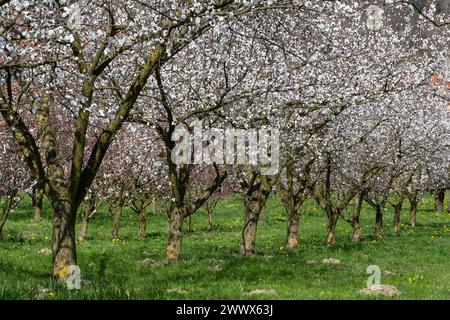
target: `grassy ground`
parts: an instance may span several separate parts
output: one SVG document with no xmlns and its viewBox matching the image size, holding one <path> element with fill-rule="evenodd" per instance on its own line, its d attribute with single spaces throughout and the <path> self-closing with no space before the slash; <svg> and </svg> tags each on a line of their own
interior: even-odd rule
<svg viewBox="0 0 450 320">
<path fill-rule="evenodd" d="M 89 232 L 89 241 L 78 244 L 79 265 L 85 282 L 82 289 L 69 291 L 65 286 L 53 283 L 50 277 L 50 256 L 38 252 L 44 248 L 49 248 L 51 233 L 51 211 L 47 206 L 44 211 L 44 219 L 39 222 L 32 221 L 30 205 L 28 201 L 13 213 L 5 228 L 6 239 L 0 243 L 0 299 L 36 299 L 43 288 L 51 291 L 40 296 L 51 299 L 375 299 L 358 294 L 359 290 L 365 287 L 367 278 L 366 269 L 371 264 L 379 265 L 382 271 L 396 274 L 382 277 L 380 282 L 397 286 L 401 293 L 400 299 L 450 299 L 450 215 L 432 213 L 432 198 L 428 198 L 421 204 L 418 216 L 418 225 L 414 228 L 404 225 L 400 237 L 392 232 L 392 209 L 385 212 L 385 235 L 380 239 L 373 239 L 372 234 L 374 215 L 370 208 L 364 207 L 362 219 L 362 243 L 351 243 L 351 227 L 343 221 L 338 223 L 337 245 L 331 248 L 324 247 L 326 220 L 323 213 L 311 202 L 306 205 L 300 223 L 300 249 L 289 252 L 283 248 L 286 224 L 282 207 L 277 199 L 270 199 L 263 220 L 259 225 L 257 242 L 258 256 L 251 258 L 240 257 L 236 254 L 239 247 L 243 210 L 241 203 L 238 199 L 230 199 L 219 203 L 214 220 L 216 229 L 208 232 L 206 214 L 203 210 L 193 216 L 194 231 L 184 237 L 181 263 L 168 266 L 156 264 L 143 266 L 138 263 L 146 258 L 163 260 L 166 241 L 166 217 L 163 213 L 148 216 L 148 237 L 140 239 L 136 236 L 138 217 L 129 210 L 125 211 L 119 241 L 114 243 L 109 239 L 112 219 L 103 211 L 92 219 Z M 340 265 L 330 266 L 320 263 L 325 258 L 335 258 L 341 261 Z M 248 295 L 256 289 L 267 290 L 258 295 Z M 407 221 L 408 210 L 406 205 L 402 220 Z M 317 264 L 308 264 L 307 260 L 317 260 Z"/>
</svg>

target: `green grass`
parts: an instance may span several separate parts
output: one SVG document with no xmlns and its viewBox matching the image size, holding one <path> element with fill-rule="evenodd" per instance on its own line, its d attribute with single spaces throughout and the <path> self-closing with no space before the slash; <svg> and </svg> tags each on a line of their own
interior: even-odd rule
<svg viewBox="0 0 450 320">
<path fill-rule="evenodd" d="M 363 238 L 360 243 L 352 243 L 351 238 L 351 228 L 345 221 L 339 221 L 337 231 L 337 245 L 329 248 L 324 245 L 327 218 L 311 201 L 306 204 L 300 222 L 300 249 L 293 251 L 283 249 L 286 225 L 283 208 L 277 199 L 270 199 L 263 219 L 258 226 L 257 257 L 245 258 L 237 255 L 243 218 L 243 210 L 241 201 L 231 198 L 219 204 L 214 219 L 217 228 L 208 232 L 206 212 L 200 211 L 193 216 L 194 233 L 184 235 L 181 262 L 170 266 L 158 265 L 139 266 L 137 262 L 149 258 L 163 261 L 166 242 L 166 215 L 162 212 L 155 216 L 150 215 L 148 219 L 147 237 L 143 240 L 137 237 L 138 216 L 126 208 L 123 218 L 119 242 L 113 244 L 110 239 L 112 220 L 103 210 L 91 220 L 88 242 L 78 243 L 78 257 L 83 279 L 87 280 L 81 290 L 69 290 L 61 284 L 51 281 L 50 256 L 37 253 L 41 248 L 50 248 L 51 226 L 51 211 L 47 204 L 44 210 L 44 219 L 39 222 L 31 221 L 32 212 L 29 201 L 25 201 L 11 216 L 5 227 L 5 240 L 0 243 L 0 299 L 34 299 L 41 289 L 46 288 L 52 290 L 51 299 L 373 299 L 377 298 L 359 295 L 358 291 L 366 286 L 368 266 L 374 264 L 380 266 L 382 272 L 388 271 L 398 274 L 390 277 L 382 276 L 381 283 L 395 285 L 401 292 L 399 299 L 450 299 L 450 215 L 432 212 L 432 198 L 426 198 L 421 205 L 418 215 L 418 224 L 415 229 L 403 224 L 401 236 L 395 235 L 392 230 L 393 213 L 390 208 L 385 212 L 383 237 L 377 240 L 372 237 L 374 214 L 370 207 L 364 207 L 361 222 Z M 341 265 L 330 266 L 319 263 L 325 258 L 341 259 Z M 276 294 L 247 295 L 255 289 L 275 290 Z M 406 223 L 408 216 L 408 206 L 405 206 L 402 218 Z M 318 264 L 306 264 L 307 260 L 317 260 Z"/>
</svg>

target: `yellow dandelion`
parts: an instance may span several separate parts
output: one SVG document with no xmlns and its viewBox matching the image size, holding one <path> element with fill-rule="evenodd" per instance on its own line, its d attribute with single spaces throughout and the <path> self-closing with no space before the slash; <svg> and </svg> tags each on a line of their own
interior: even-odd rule
<svg viewBox="0 0 450 320">
<path fill-rule="evenodd" d="M 60 269 L 58 273 L 59 277 L 59 278 L 64 279 L 67 273 L 67 269 L 64 265 L 64 267 Z"/>
</svg>

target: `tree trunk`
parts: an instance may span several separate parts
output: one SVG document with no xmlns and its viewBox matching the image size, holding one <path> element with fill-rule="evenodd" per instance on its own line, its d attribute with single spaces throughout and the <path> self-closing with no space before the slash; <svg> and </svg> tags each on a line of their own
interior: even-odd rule
<svg viewBox="0 0 450 320">
<path fill-rule="evenodd" d="M 114 213 L 113 220 L 113 224 L 111 236 L 112 239 L 118 239 L 119 235 L 120 222 L 122 214 L 123 204 L 123 202 L 121 201 L 117 201 L 119 202 L 114 203 L 113 208 Z"/>
<path fill-rule="evenodd" d="M 39 220 L 41 219 L 41 215 L 43 203 L 43 200 L 44 192 L 42 188 L 36 185 L 34 189 L 33 187 L 33 195 L 32 200 L 34 208 L 34 215 L 33 219 L 35 220 Z"/>
<path fill-rule="evenodd" d="M 394 230 L 397 234 L 400 233 L 401 225 L 401 218 L 402 202 L 398 202 L 400 203 L 396 203 L 393 207 L 394 207 Z"/>
<path fill-rule="evenodd" d="M 336 228 L 338 218 L 338 214 L 333 212 L 330 212 L 328 215 L 328 223 L 326 241 L 326 245 L 329 246 L 334 245 L 336 242 L 335 228 Z"/>
<path fill-rule="evenodd" d="M 10 213 L 5 211 L 5 208 L 1 208 L 2 212 L 0 212 L 1 216 L 0 217 L 0 241 L 4 239 L 3 232 L 3 228 L 7 220 L 9 214 Z"/>
<path fill-rule="evenodd" d="M 382 208 L 380 205 L 376 205 L 375 208 L 375 228 L 374 233 L 376 237 L 378 237 L 382 235 L 383 231 L 382 227 L 383 223 L 383 217 Z"/>
<path fill-rule="evenodd" d="M 360 221 L 360 217 L 363 200 L 363 196 L 362 192 L 358 192 L 355 198 L 355 206 L 354 213 L 352 219 L 353 240 L 354 242 L 358 242 L 361 240 Z"/>
<path fill-rule="evenodd" d="M 33 219 L 36 220 L 41 220 L 41 213 L 42 207 L 40 207 L 36 206 L 34 212 L 34 214 Z"/>
<path fill-rule="evenodd" d="M 353 237 L 353 241 L 355 242 L 359 242 L 361 239 L 361 233 L 360 229 L 359 216 L 358 217 L 354 217 L 352 223 Z"/>
<path fill-rule="evenodd" d="M 146 212 L 145 208 L 141 208 L 143 209 L 139 212 L 139 225 L 138 236 L 141 237 L 145 237 L 146 233 L 146 229 L 147 219 Z"/>
<path fill-rule="evenodd" d="M 146 206 L 147 208 L 146 201 L 147 201 L 145 195 L 141 195 L 133 199 L 131 206 L 130 206 L 133 211 L 139 215 L 138 236 L 144 238 L 146 234 L 146 227 L 147 221 Z"/>
<path fill-rule="evenodd" d="M 410 203 L 410 219 L 409 223 L 411 227 L 415 227 L 416 225 L 417 208 L 418 206 L 417 196 L 414 197 L 409 199 Z"/>
<path fill-rule="evenodd" d="M 183 215 L 183 211 L 179 208 L 173 207 L 175 208 L 170 208 L 168 228 L 168 241 L 166 253 L 166 258 L 168 262 L 178 262 L 181 256 L 182 234 Z"/>
<path fill-rule="evenodd" d="M 241 183 L 242 190 L 245 195 L 244 198 L 245 211 L 244 219 L 245 223 L 242 232 L 241 237 L 240 254 L 244 256 L 252 256 L 256 255 L 256 242 L 257 226 L 258 220 L 263 209 L 265 208 L 267 200 L 271 192 L 272 188 L 270 178 L 267 176 L 260 175 L 251 168 L 250 167 L 246 179 L 248 181 L 242 180 Z M 257 181 L 259 177 L 259 183 Z"/>
<path fill-rule="evenodd" d="M 52 245 L 52 253 L 53 275 L 58 280 L 62 280 L 66 278 L 67 267 L 77 264 L 75 233 L 76 209 L 71 207 L 68 201 L 61 200 L 52 204 L 54 209 Z"/>
<path fill-rule="evenodd" d="M 437 189 L 435 192 L 435 211 L 443 214 L 445 195 L 445 189 Z"/>
<path fill-rule="evenodd" d="M 295 249 L 299 247 L 298 234 L 299 224 L 299 220 L 298 205 L 292 197 L 288 197 L 291 198 L 285 206 L 287 213 L 287 228 L 286 243 L 285 245 L 287 249 Z"/>
<path fill-rule="evenodd" d="M 16 192 L 12 194 L 8 195 L 5 197 L 5 201 L 0 209 L 0 240 L 4 240 L 3 232 L 3 228 L 6 223 L 9 216 Z"/>
<path fill-rule="evenodd" d="M 240 249 L 240 254 L 246 256 L 254 256 L 256 253 L 256 239 L 257 225 L 260 211 L 258 207 L 258 201 L 252 200 L 248 200 L 246 197 L 245 210 L 245 224 L 242 233 L 242 237 Z"/>
<path fill-rule="evenodd" d="M 299 223 L 299 216 L 298 212 L 294 212 L 289 216 L 288 221 L 287 235 L 286 242 L 286 248 L 289 249 L 295 249 L 299 247 L 298 235 Z"/>
<path fill-rule="evenodd" d="M 265 212 L 265 207 L 263 207 L 259 215 L 259 219 L 258 219 L 260 223 L 263 223 L 264 222 Z"/>
<path fill-rule="evenodd" d="M 281 198 L 285 209 L 287 214 L 287 233 L 286 237 L 285 246 L 288 249 L 295 249 L 299 247 L 298 235 L 299 221 L 299 215 L 298 211 L 299 207 L 299 198 L 297 198 L 294 189 L 294 172 L 293 161 L 288 161 L 286 164 L 286 187 L 281 189 Z"/>
<path fill-rule="evenodd" d="M 152 197 L 152 214 L 155 215 L 157 214 L 157 202 L 155 197 Z"/>
<path fill-rule="evenodd" d="M 213 229 L 212 214 L 212 210 L 208 210 L 208 230 L 212 230 Z"/>
<path fill-rule="evenodd" d="M 83 213 L 80 230 L 79 241 L 85 241 L 87 238 L 88 229 L 89 219 L 89 214 L 87 215 Z"/>
<path fill-rule="evenodd" d="M 81 217 L 82 219 L 80 229 L 79 241 L 85 241 L 87 238 L 88 231 L 88 227 L 90 220 L 90 218 L 94 212 L 97 208 L 97 204 L 96 197 L 93 193 L 90 193 L 88 198 L 83 201 L 81 205 L 82 211 Z"/>
</svg>

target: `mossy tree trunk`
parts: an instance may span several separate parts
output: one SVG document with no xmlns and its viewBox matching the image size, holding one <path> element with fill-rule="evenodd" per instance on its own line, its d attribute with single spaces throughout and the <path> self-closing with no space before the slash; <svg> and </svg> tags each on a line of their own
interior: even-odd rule
<svg viewBox="0 0 450 320">
<path fill-rule="evenodd" d="M 44 187 L 41 183 L 37 183 L 33 188 L 32 198 L 32 202 L 34 209 L 34 214 L 33 219 L 36 220 L 40 220 L 42 216 L 43 199 L 44 195 Z"/>
<path fill-rule="evenodd" d="M 365 193 L 365 201 L 373 208 L 375 213 L 374 234 L 375 237 L 379 237 L 382 236 L 383 232 L 383 210 L 386 204 L 387 200 L 387 194 L 383 194 L 383 196 L 378 197 L 372 194 Z"/>
<path fill-rule="evenodd" d="M 54 207 L 53 227 L 52 244 L 52 258 L 54 274 L 54 277 L 58 279 L 64 279 L 66 275 L 67 267 L 77 264 L 76 246 L 75 237 L 75 225 L 76 213 L 68 201 L 61 200 L 59 203 L 53 203 L 52 207 Z"/>
<path fill-rule="evenodd" d="M 143 238 L 144 237 L 146 236 L 147 217 L 146 209 L 145 206 L 139 213 L 139 221 L 138 236 Z"/>
<path fill-rule="evenodd" d="M 207 212 L 208 220 L 208 225 L 207 229 L 210 230 L 212 230 L 214 226 L 213 223 L 213 215 L 218 203 L 219 197 L 215 195 L 213 195 L 205 202 L 204 206 Z"/>
<path fill-rule="evenodd" d="M 197 197 L 188 203 L 185 203 L 185 192 L 187 184 L 177 184 L 180 180 L 177 174 L 174 173 L 172 177 L 176 183 L 172 184 L 172 188 L 178 189 L 173 191 L 175 201 L 170 201 L 168 213 L 168 240 L 166 252 L 166 260 L 170 263 L 179 261 L 181 257 L 181 250 L 183 234 L 183 222 L 185 218 L 189 217 L 196 212 L 221 184 L 227 175 L 226 171 L 222 174 L 218 174 L 212 185 L 203 192 Z M 185 174 L 181 173 L 181 177 Z"/>
<path fill-rule="evenodd" d="M 138 236 L 141 237 L 145 237 L 146 235 L 147 221 L 147 210 L 146 210 L 149 204 L 149 203 L 146 198 L 147 198 L 145 194 L 143 194 L 138 196 L 131 202 L 131 206 L 130 206 L 133 211 L 139 215 Z"/>
<path fill-rule="evenodd" d="M 394 232 L 399 235 L 401 230 L 401 213 L 403 206 L 405 198 L 408 194 L 408 188 L 402 186 L 406 186 L 410 185 L 412 174 L 411 174 L 407 183 L 402 184 L 401 181 L 396 181 L 394 184 L 394 193 L 391 199 L 388 198 L 389 203 L 391 204 L 394 210 Z"/>
<path fill-rule="evenodd" d="M 285 246 L 288 249 L 295 249 L 299 247 L 299 242 L 298 238 L 299 230 L 299 217 L 300 219 L 299 210 L 307 196 L 306 179 L 301 179 L 297 182 L 298 186 L 294 184 L 294 163 L 290 159 L 285 166 L 286 183 L 284 184 L 280 182 L 279 185 L 281 199 L 287 216 L 287 228 Z M 303 177 L 307 177 L 311 166 L 307 165 Z"/>
<path fill-rule="evenodd" d="M 97 209 L 98 203 L 98 199 L 97 199 L 95 194 L 94 193 L 90 193 L 88 197 L 84 199 L 83 203 L 81 205 L 81 223 L 80 230 L 79 241 L 83 241 L 87 240 L 88 232 L 88 228 L 90 220 L 90 219 Z"/>
<path fill-rule="evenodd" d="M 211 210 L 207 210 L 208 214 L 208 230 L 212 230 L 213 228 L 213 211 Z"/>
<path fill-rule="evenodd" d="M 287 232 L 286 236 L 285 245 L 287 249 L 294 249 L 298 248 L 299 244 L 298 238 L 299 218 L 299 211 L 298 213 L 299 205 L 299 200 L 294 190 L 294 170 L 292 161 L 288 161 L 286 165 L 286 178 L 287 182 L 285 188 L 281 188 L 281 196 L 283 204 L 287 214 Z"/>
<path fill-rule="evenodd" d="M 363 200 L 364 200 L 362 191 L 361 191 L 356 194 L 355 199 L 355 205 L 354 212 L 352 217 L 352 221 L 353 239 L 354 242 L 359 242 L 361 239 L 360 221 L 360 217 L 362 206 Z"/>
<path fill-rule="evenodd" d="M 181 255 L 181 251 L 183 231 L 182 230 L 184 217 L 186 214 L 182 208 L 178 208 L 174 206 L 170 210 L 168 224 L 168 242 L 166 252 L 166 258 L 168 262 L 174 262 L 179 261 Z"/>
<path fill-rule="evenodd" d="M 445 188 L 435 189 L 435 206 L 434 210 L 437 212 L 442 213 L 444 210 L 445 190 Z"/>
<path fill-rule="evenodd" d="M 376 204 L 375 207 L 375 224 L 374 233 L 377 238 L 383 234 L 383 217 L 382 206 L 378 204 Z"/>
<path fill-rule="evenodd" d="M 244 226 L 242 232 L 242 236 L 240 248 L 240 254 L 244 256 L 252 256 L 256 254 L 256 240 L 258 219 L 264 207 L 271 192 L 272 185 L 268 176 L 263 176 L 251 168 L 247 168 L 247 174 L 246 178 L 241 180 L 241 188 L 244 193 L 245 219 Z"/>
<path fill-rule="evenodd" d="M 287 233 L 286 238 L 285 245 L 287 249 L 295 249 L 299 247 L 299 242 L 298 238 L 299 230 L 299 205 L 291 204 L 286 208 L 287 212 Z"/>
<path fill-rule="evenodd" d="M 331 246 L 335 244 L 336 244 L 336 228 L 339 215 L 337 211 L 331 209 L 327 212 L 328 222 L 327 229 L 326 242 L 325 242 L 327 246 Z"/>
<path fill-rule="evenodd" d="M 3 230 L 4 226 L 6 223 L 13 205 L 14 199 L 17 193 L 17 191 L 12 191 L 0 198 L 0 240 L 4 240 Z"/>
<path fill-rule="evenodd" d="M 310 175 L 312 167 L 315 161 L 315 157 L 311 157 L 301 168 L 295 167 L 300 170 L 300 174 L 296 173 L 294 166 L 299 164 L 295 163 L 293 158 L 289 158 L 284 164 L 285 168 L 284 172 L 285 176 L 285 182 L 279 180 L 279 194 L 287 215 L 287 231 L 285 245 L 287 249 L 295 249 L 299 247 L 299 242 L 298 238 L 299 232 L 299 227 L 300 209 L 310 193 L 312 186 L 311 187 Z M 288 154 L 294 154 L 292 148 L 288 145 Z M 305 157 L 308 155 L 302 155 Z"/>
<path fill-rule="evenodd" d="M 260 212 L 258 204 L 259 199 L 245 199 L 245 223 L 242 232 L 242 237 L 240 251 L 241 255 L 248 256 L 252 256 L 256 254 L 256 239 L 257 225 Z"/>
<path fill-rule="evenodd" d="M 49 117 L 51 97 L 45 94 L 43 99 L 39 105 L 36 117 L 37 117 L 38 129 L 42 137 L 42 143 L 45 150 L 47 166 L 47 170 L 46 174 L 48 183 L 45 184 L 44 191 L 48 198 L 53 209 L 52 255 L 53 275 L 58 280 L 65 279 L 68 267 L 77 264 L 77 259 L 75 235 L 75 231 L 76 215 L 82 199 L 86 193 L 78 194 L 76 190 L 70 188 L 65 177 L 64 168 L 60 158 L 58 156 L 58 150 L 56 137 L 49 124 Z M 41 184 L 46 179 L 39 179 L 37 184 Z M 75 169 L 72 168 L 71 176 L 75 174 Z M 69 182 L 75 183 L 75 179 Z"/>
<path fill-rule="evenodd" d="M 417 210 L 419 202 L 419 198 L 418 193 L 417 191 L 412 191 L 414 192 L 407 196 L 410 204 L 410 216 L 409 223 L 411 227 L 415 227 L 416 226 L 417 214 Z"/>
<path fill-rule="evenodd" d="M 122 214 L 123 212 L 124 200 L 122 199 L 115 199 L 112 204 L 113 224 L 112 226 L 111 239 L 118 239 L 119 237 L 119 232 Z"/>
</svg>

